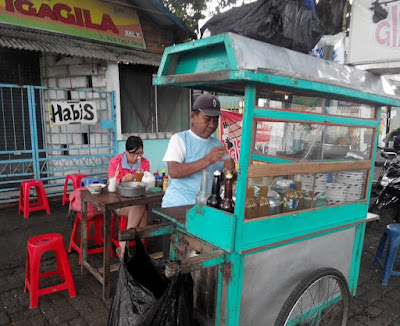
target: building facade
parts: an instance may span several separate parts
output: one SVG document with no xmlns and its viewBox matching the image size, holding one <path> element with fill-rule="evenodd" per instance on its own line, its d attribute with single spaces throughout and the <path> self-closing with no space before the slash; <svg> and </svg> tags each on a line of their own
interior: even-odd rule
<svg viewBox="0 0 400 326">
<path fill-rule="evenodd" d="M 59 0 L 33 1 L 8 0 L 0 3 L 0 58 L 1 62 L 0 87 L 0 123 L 3 139 L 0 143 L 0 199 L 12 199 L 21 181 L 34 178 L 44 180 L 48 193 L 59 193 L 66 174 L 78 172 L 105 176 L 109 159 L 118 152 L 123 152 L 126 138 L 131 134 L 139 135 L 144 139 L 145 155 L 149 159 L 154 169 L 162 169 L 162 154 L 172 133 L 189 127 L 190 94 L 187 90 L 158 89 L 151 85 L 152 76 L 157 70 L 164 48 L 194 37 L 193 33 L 176 17 L 157 0 L 113 1 L 88 0 L 84 2 Z"/>
</svg>

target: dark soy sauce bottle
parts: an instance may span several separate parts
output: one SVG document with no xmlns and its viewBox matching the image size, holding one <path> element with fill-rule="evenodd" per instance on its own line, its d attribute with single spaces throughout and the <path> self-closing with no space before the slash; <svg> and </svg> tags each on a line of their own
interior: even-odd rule
<svg viewBox="0 0 400 326">
<path fill-rule="evenodd" d="M 232 197 L 233 177 L 232 173 L 228 172 L 225 177 L 225 195 L 219 206 L 220 209 L 233 213 L 234 211 L 234 203 Z"/>
<path fill-rule="evenodd" d="M 214 175 L 213 179 L 212 190 L 212 194 L 208 197 L 207 204 L 207 205 L 212 207 L 219 208 L 219 205 L 221 201 L 220 192 L 220 183 L 221 175 L 220 171 L 216 170 L 213 175 Z"/>
</svg>

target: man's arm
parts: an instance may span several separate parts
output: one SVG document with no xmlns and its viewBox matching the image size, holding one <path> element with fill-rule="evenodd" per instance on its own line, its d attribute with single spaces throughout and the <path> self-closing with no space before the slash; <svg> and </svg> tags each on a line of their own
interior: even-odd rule
<svg viewBox="0 0 400 326">
<path fill-rule="evenodd" d="M 221 147 L 216 147 L 211 150 L 207 155 L 200 159 L 196 161 L 188 163 L 181 163 L 173 161 L 167 161 L 168 168 L 168 172 L 171 178 L 183 178 L 191 175 L 197 172 L 202 170 L 212 164 L 217 162 L 221 160 L 225 153 L 224 146 L 219 146 Z"/>
</svg>

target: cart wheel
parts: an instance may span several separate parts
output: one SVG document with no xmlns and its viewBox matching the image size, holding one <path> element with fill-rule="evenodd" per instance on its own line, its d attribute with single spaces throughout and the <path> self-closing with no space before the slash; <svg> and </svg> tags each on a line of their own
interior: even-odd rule
<svg viewBox="0 0 400 326">
<path fill-rule="evenodd" d="M 350 295 L 346 279 L 340 271 L 332 268 L 323 268 L 315 270 L 301 281 L 287 299 L 279 314 L 274 326 L 326 326 L 330 325 L 335 326 L 346 326 L 348 322 L 350 303 Z"/>
</svg>

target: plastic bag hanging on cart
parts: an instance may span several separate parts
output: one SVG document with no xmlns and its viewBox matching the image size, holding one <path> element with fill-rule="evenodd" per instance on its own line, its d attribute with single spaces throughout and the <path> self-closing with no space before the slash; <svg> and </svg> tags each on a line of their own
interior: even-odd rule
<svg viewBox="0 0 400 326">
<path fill-rule="evenodd" d="M 124 258 L 120 265 L 116 287 L 110 311 L 108 322 L 108 326 L 123 326 L 127 325 L 140 326 L 175 326 L 192 325 L 193 307 L 193 282 L 190 274 L 182 275 L 178 274 L 169 281 L 162 273 L 163 267 L 149 256 L 145 250 L 138 235 L 135 239 L 136 246 L 131 249 L 126 248 Z M 128 250 L 132 251 L 132 257 L 129 257 Z"/>
</svg>

